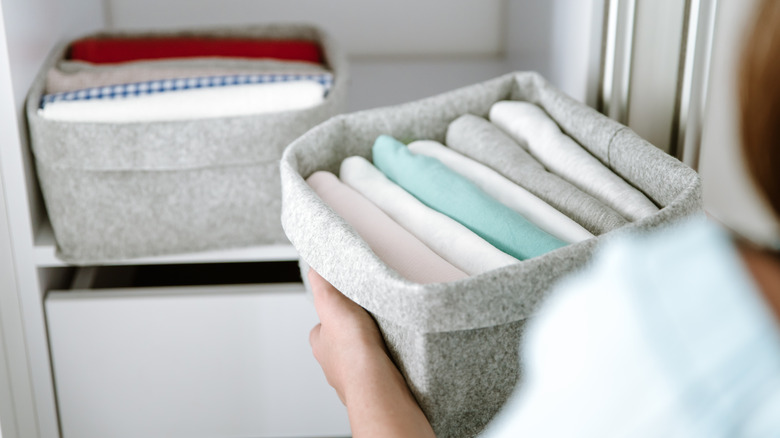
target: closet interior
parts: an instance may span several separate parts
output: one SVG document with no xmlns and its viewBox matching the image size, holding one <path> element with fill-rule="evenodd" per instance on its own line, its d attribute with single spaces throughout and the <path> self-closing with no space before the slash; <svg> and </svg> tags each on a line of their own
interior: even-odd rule
<svg viewBox="0 0 780 438">
<path fill-rule="evenodd" d="M 308 332 L 318 321 L 298 272 L 298 252 L 288 243 L 277 243 L 146 257 L 122 258 L 78 267 L 59 258 L 51 222 L 42 199 L 24 111 L 25 100 L 48 55 L 58 45 L 97 31 L 150 30 L 244 26 L 277 23 L 310 23 L 327 31 L 345 54 L 349 70 L 345 109 L 349 112 L 412 101 L 521 70 L 533 70 L 576 99 L 596 107 L 602 99 L 602 46 L 608 1 L 458 0 L 363 2 L 356 0 L 263 0 L 2 0 L 0 11 L 0 167 L 0 217 L 7 219 L 8 235 L 0 222 L 0 245 L 6 237 L 9 263 L 2 266 L 0 287 L 19 292 L 0 296 L 0 309 L 20 309 L 19 314 L 2 314 L 8 351 L 18 352 L 8 366 L 14 399 L 14 421 L 1 427 L 23 437 L 184 436 L 349 436 L 346 412 L 320 371 L 308 347 Z M 677 83 L 671 80 L 654 87 L 655 95 L 636 93 L 628 113 L 640 135 L 648 138 L 660 127 L 670 133 L 670 120 L 644 118 L 642 111 L 674 110 Z M 664 37 L 651 42 L 656 45 L 678 46 L 683 32 L 683 8 L 668 6 L 670 13 L 679 15 Z M 681 59 L 678 50 L 652 62 L 677 66 Z M 635 33 L 640 46 L 649 23 L 637 20 Z M 667 134 L 654 144 L 668 151 Z M 7 340 L 17 334 L 23 345 Z"/>
</svg>

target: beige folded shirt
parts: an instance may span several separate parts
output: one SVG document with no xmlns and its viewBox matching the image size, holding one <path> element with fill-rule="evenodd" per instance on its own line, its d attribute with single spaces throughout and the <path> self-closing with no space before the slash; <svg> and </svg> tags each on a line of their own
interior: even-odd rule
<svg viewBox="0 0 780 438">
<path fill-rule="evenodd" d="M 325 203 L 353 227 L 379 258 L 403 277 L 421 284 L 455 281 L 469 276 L 445 260 L 393 220 L 359 193 L 342 182 L 330 172 L 318 171 L 311 175 L 306 181 Z"/>
</svg>

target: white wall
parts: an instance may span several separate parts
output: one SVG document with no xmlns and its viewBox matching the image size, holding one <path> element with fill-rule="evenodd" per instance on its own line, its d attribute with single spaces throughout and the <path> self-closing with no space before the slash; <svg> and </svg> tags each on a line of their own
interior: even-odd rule
<svg viewBox="0 0 780 438">
<path fill-rule="evenodd" d="M 495 55 L 500 52 L 503 35 L 500 24 L 503 0 L 395 0 L 391 2 L 375 0 L 166 0 L 109 0 L 111 25 L 117 28 L 148 28 L 280 22 L 311 22 L 329 31 L 350 55 L 369 56 L 452 56 Z"/>
<path fill-rule="evenodd" d="M 550 1 L 528 0 L 507 0 L 507 21 L 506 52 L 510 70 L 533 70 L 539 72 L 554 85 L 579 101 L 595 107 L 600 69 L 601 39 L 601 25 L 604 0 L 554 0 Z"/>
<path fill-rule="evenodd" d="M 728 226 L 757 241 L 774 241 L 780 234 L 780 230 L 767 205 L 759 196 L 747 173 L 739 147 L 740 143 L 737 124 L 738 110 L 736 90 L 736 69 L 746 26 L 751 25 L 756 0 L 720 0 L 718 7 L 715 37 L 713 44 L 712 70 L 709 89 L 708 106 L 705 114 L 699 170 L 703 181 L 703 194 L 705 209 L 714 217 Z"/>
<path fill-rule="evenodd" d="M 414 59 L 353 59 L 350 63 L 350 80 L 347 112 L 403 103 L 434 95 L 490 79 L 511 71 L 504 58 L 495 57 L 486 59 L 434 59 L 430 60 Z"/>
<path fill-rule="evenodd" d="M 576 99 L 594 106 L 597 92 L 600 60 L 601 17 L 603 9 L 603 0 L 556 0 L 550 1 L 528 0 L 508 0 L 506 16 L 507 23 L 506 48 L 509 70 L 534 70 L 546 77 L 551 83 Z"/>
<path fill-rule="evenodd" d="M 331 32 L 350 57 L 352 76 L 349 107 L 351 111 L 405 102 L 440 93 L 518 70 L 536 70 L 577 99 L 594 104 L 597 72 L 590 71 L 598 62 L 598 47 L 593 48 L 594 36 L 594 10 L 599 15 L 602 0 L 427 0 L 423 2 L 412 0 L 397 0 L 392 2 L 349 0 L 331 0 L 327 2 L 316 0 L 108 0 L 109 21 L 114 28 L 179 27 L 247 23 L 309 21 Z"/>
<path fill-rule="evenodd" d="M 323 28 L 331 34 L 350 58 L 350 82 L 348 112 L 401 103 L 433 95 L 498 76 L 509 71 L 504 58 L 506 0 L 397 0 L 390 2 L 375 0 L 262 0 L 107 0 L 111 27 L 124 29 L 161 28 L 288 22 L 310 22 Z"/>
<path fill-rule="evenodd" d="M 553 1 L 526 0 L 507 0 L 507 8 L 505 16 L 506 38 L 505 46 L 509 70 L 535 70 L 548 78 L 550 74 L 553 28 Z"/>
</svg>

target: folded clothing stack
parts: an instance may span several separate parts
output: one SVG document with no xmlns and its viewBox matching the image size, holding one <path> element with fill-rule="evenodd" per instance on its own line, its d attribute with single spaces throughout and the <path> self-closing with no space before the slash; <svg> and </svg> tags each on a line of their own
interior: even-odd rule
<svg viewBox="0 0 780 438">
<path fill-rule="evenodd" d="M 46 91 L 40 102 L 39 115 L 50 120 L 122 123 L 228 117 L 303 109 L 318 105 L 323 101 L 333 84 L 333 75 L 325 68 L 320 46 L 316 42 L 304 40 L 276 40 L 195 36 L 143 37 L 104 37 L 85 37 L 70 44 L 65 60 L 51 68 L 47 74 Z M 201 66 L 210 60 L 208 67 Z"/>
<path fill-rule="evenodd" d="M 314 126 L 343 111 L 346 102 L 347 64 L 335 41 L 318 28 L 305 25 L 281 24 L 187 30 L 101 33 L 55 47 L 34 82 L 25 105 L 38 178 L 57 244 L 57 256 L 72 264 L 96 264 L 112 260 L 250 246 L 288 243 L 280 223 L 279 158 L 290 142 Z"/>
<path fill-rule="evenodd" d="M 504 149 L 488 155 L 496 170 L 434 140 L 418 140 L 406 145 L 387 135 L 378 136 L 372 147 L 373 164 L 359 155 L 342 160 L 339 172 L 341 181 L 331 172 L 317 171 L 306 180 L 319 196 L 350 224 L 382 260 L 408 280 L 423 283 L 454 281 L 544 254 L 572 243 L 580 242 L 657 212 L 659 208 L 640 191 L 626 182 L 560 130 L 541 108 L 528 102 L 499 101 L 490 110 L 491 121 L 467 113 L 449 124 L 446 141 L 468 154 L 476 151 Z M 518 167 L 529 167 L 533 172 L 519 172 L 526 177 L 513 181 L 508 179 Z M 507 168 L 509 175 L 502 175 L 500 162 L 516 164 Z M 371 210 L 371 220 L 360 220 L 354 216 L 358 210 L 363 218 Z M 519 165 L 505 158 L 520 156 Z"/>
<path fill-rule="evenodd" d="M 389 351 L 439 437 L 468 437 L 477 435 L 500 408 L 522 376 L 518 348 L 527 321 L 558 279 L 587 264 L 597 243 L 621 233 L 646 231 L 701 212 L 700 180 L 694 171 L 643 140 L 629 129 L 561 93 L 536 73 L 520 72 L 415 102 L 334 117 L 295 140 L 285 151 L 281 164 L 283 228 L 303 260 L 343 293 L 370 312 L 378 324 Z M 413 278 L 402 264 L 394 265 L 386 255 L 391 252 L 398 261 L 407 259 L 387 235 L 380 246 L 365 234 L 365 223 L 356 223 L 328 198 L 318 196 L 321 172 L 334 184 L 338 183 L 360 194 L 440 258 L 434 261 L 409 257 L 419 272 L 423 262 L 438 265 L 436 280 Z M 394 139 L 425 139 L 405 146 Z M 368 231 L 382 234 L 369 224 Z"/>
</svg>

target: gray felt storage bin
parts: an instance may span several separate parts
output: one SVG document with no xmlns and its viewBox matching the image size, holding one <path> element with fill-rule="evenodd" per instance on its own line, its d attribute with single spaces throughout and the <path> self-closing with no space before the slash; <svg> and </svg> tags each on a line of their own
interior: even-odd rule
<svg viewBox="0 0 780 438">
<path fill-rule="evenodd" d="M 333 40 L 317 28 L 304 25 L 265 25 L 240 28 L 163 32 L 113 32 L 100 35 L 133 36 L 201 36 L 308 40 L 320 43 L 325 65 L 333 73 L 334 83 L 323 103 L 307 109 L 245 116 L 143 123 L 93 123 L 56 121 L 40 117 L 37 112 L 44 90 L 47 70 L 66 55 L 67 43 L 55 48 L 42 68 L 28 96 L 26 109 L 39 181 L 57 243 L 59 257 L 74 264 L 97 263 L 108 260 L 234 247 L 288 242 L 279 221 L 280 211 L 279 159 L 285 146 L 312 127 L 344 110 L 347 78 L 346 61 Z"/>
<path fill-rule="evenodd" d="M 645 231 L 701 211 L 701 181 L 695 172 L 642 139 L 629 129 L 557 91 L 536 73 L 516 73 L 426 99 L 402 105 L 337 116 L 310 131 L 287 147 L 281 162 L 282 190 L 282 222 L 287 235 L 304 260 L 340 290 L 375 316 L 389 349 L 439 437 L 464 437 L 476 435 L 502 406 L 520 377 L 521 367 L 518 352 L 523 327 L 556 280 L 587 262 L 595 246 L 603 239 L 627 231 Z M 341 160 L 355 154 L 370 159 L 374 138 L 383 133 L 402 139 L 431 139 L 443 141 L 449 123 L 466 112 L 486 117 L 493 102 L 509 99 L 529 101 L 540 105 L 566 132 L 619 175 L 633 184 L 663 208 L 657 213 L 602 236 L 564 247 L 536 258 L 454 282 L 422 285 L 407 281 L 385 265 L 347 223 L 338 216 L 309 188 L 304 179 L 317 170 L 327 170 L 337 174 Z"/>
</svg>

